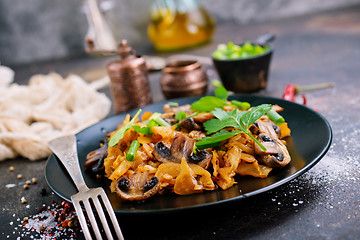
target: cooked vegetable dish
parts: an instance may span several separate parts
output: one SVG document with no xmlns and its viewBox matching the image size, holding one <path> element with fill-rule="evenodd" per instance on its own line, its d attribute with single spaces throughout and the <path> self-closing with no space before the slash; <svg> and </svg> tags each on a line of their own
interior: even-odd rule
<svg viewBox="0 0 360 240">
<path fill-rule="evenodd" d="M 283 109 L 279 106 L 268 104 L 252 106 L 248 103 L 235 100 L 229 101 L 227 91 L 220 85 L 215 92 L 215 96 L 205 96 L 191 104 L 180 106 L 173 102 L 163 105 L 163 113 L 145 112 L 141 114 L 140 109 L 134 117 L 127 115 L 124 121 L 120 123 L 116 131 L 109 133 L 101 144 L 100 148 L 88 154 L 85 166 L 88 170 L 99 176 L 104 176 L 111 180 L 110 189 L 123 199 L 133 201 L 143 200 L 157 194 L 165 194 L 169 192 L 181 195 L 187 195 L 212 190 L 221 189 L 225 190 L 236 184 L 236 175 L 248 175 L 265 179 L 273 169 L 286 166 L 291 160 L 284 138 L 290 135 L 290 130 L 284 118 L 278 113 Z"/>
</svg>

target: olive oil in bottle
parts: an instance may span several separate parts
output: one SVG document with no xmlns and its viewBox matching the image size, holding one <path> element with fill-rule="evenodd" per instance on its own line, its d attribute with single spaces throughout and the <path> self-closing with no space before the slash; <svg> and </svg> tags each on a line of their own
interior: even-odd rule
<svg viewBox="0 0 360 240">
<path fill-rule="evenodd" d="M 215 21 L 203 7 L 199 4 L 197 0 L 153 0 L 150 10 L 150 22 L 148 26 L 148 35 L 155 48 L 160 51 L 173 51 L 193 47 L 210 41 L 215 28 Z"/>
</svg>

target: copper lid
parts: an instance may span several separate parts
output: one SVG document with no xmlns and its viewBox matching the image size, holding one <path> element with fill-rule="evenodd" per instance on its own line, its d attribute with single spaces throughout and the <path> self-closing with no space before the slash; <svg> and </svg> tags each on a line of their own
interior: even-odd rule
<svg viewBox="0 0 360 240">
<path fill-rule="evenodd" d="M 119 43 L 118 48 L 118 53 L 120 57 L 120 59 L 118 59 L 109 63 L 108 68 L 111 72 L 111 70 L 116 71 L 125 71 L 128 69 L 135 69 L 139 67 L 141 65 L 145 63 L 145 58 L 143 57 L 137 57 L 136 54 L 135 50 L 127 44 L 127 40 L 123 40 Z"/>
</svg>

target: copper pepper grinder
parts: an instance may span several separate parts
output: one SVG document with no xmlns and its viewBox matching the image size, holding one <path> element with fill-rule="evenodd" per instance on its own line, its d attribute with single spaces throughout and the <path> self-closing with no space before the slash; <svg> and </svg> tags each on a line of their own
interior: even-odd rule
<svg viewBox="0 0 360 240">
<path fill-rule="evenodd" d="M 136 56 L 135 51 L 128 45 L 126 40 L 122 40 L 118 47 L 118 52 L 120 56 L 120 59 L 113 61 L 108 64 L 107 69 L 110 79 L 110 87 L 113 100 L 114 110 L 116 114 L 130 109 L 143 106 L 152 103 L 152 99 L 150 85 L 148 75 L 148 71 L 146 67 L 145 58 L 140 56 Z"/>
</svg>

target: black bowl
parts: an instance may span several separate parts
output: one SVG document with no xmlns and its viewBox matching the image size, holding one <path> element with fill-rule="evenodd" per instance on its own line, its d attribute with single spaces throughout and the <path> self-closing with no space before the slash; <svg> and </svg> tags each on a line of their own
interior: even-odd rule
<svg viewBox="0 0 360 240">
<path fill-rule="evenodd" d="M 250 93 L 258 91 L 262 89 L 266 88 L 270 65 L 273 49 L 271 48 L 263 54 L 248 58 L 231 60 L 220 60 L 213 57 L 213 61 L 214 65 L 223 84 L 226 89 L 232 91 L 236 93 Z"/>
</svg>

